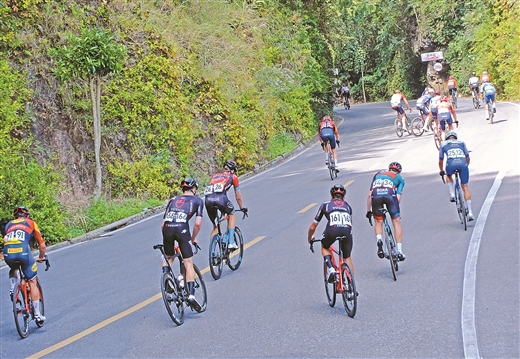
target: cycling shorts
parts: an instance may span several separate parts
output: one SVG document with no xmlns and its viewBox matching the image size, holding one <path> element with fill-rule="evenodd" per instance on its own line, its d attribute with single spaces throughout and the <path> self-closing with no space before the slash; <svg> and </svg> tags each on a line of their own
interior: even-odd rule
<svg viewBox="0 0 520 359">
<path fill-rule="evenodd" d="M 496 95 L 497 94 L 493 92 L 491 93 L 486 93 L 488 92 L 484 93 L 484 101 L 487 105 L 488 104 L 493 101 L 495 101 Z"/>
<path fill-rule="evenodd" d="M 452 92 L 455 91 L 455 92 L 457 91 L 457 87 L 453 87 L 455 86 L 451 87 L 451 89 L 449 86 L 448 90 L 450 95 L 452 95 Z"/>
<path fill-rule="evenodd" d="M 30 280 L 36 276 L 37 272 L 37 265 L 35 260 L 30 250 L 30 247 L 26 244 L 6 244 L 3 250 L 4 255 L 4 259 L 7 265 L 12 269 L 19 269 L 20 265 L 23 272 L 27 279 Z"/>
<path fill-rule="evenodd" d="M 180 250 L 184 259 L 192 258 L 193 254 L 193 251 L 190 243 L 191 237 L 189 225 L 186 223 L 165 222 L 162 230 L 163 238 L 163 243 L 165 252 L 167 256 L 171 256 L 175 255 L 175 243 L 176 241 L 179 245 Z"/>
<path fill-rule="evenodd" d="M 400 208 L 398 199 L 397 195 L 393 194 L 384 196 L 375 196 L 372 193 L 372 212 L 375 219 L 379 220 L 383 220 L 383 213 L 379 210 L 385 205 L 392 219 L 400 218 Z"/>
<path fill-rule="evenodd" d="M 443 112 L 439 114 L 438 113 L 438 118 L 440 125 L 441 130 L 444 131 L 446 130 L 446 122 L 449 126 L 450 125 L 453 123 L 453 120 L 450 112 Z"/>
<path fill-rule="evenodd" d="M 431 111 L 433 118 L 437 119 L 438 113 L 437 108 L 435 107 L 431 109 Z"/>
<path fill-rule="evenodd" d="M 476 90 L 477 94 L 479 92 L 479 88 L 478 83 L 474 84 L 470 84 L 471 91 L 472 90 Z"/>
<path fill-rule="evenodd" d="M 215 221 L 217 217 L 218 213 L 217 214 L 217 209 L 226 214 L 230 214 L 234 213 L 234 204 L 230 201 L 225 193 L 217 193 L 215 194 L 210 194 L 205 197 L 205 205 L 210 221 L 215 225 L 216 225 Z"/>
<path fill-rule="evenodd" d="M 401 104 L 397 104 L 399 105 L 392 106 L 392 109 L 401 114 L 404 114 L 405 113 L 404 109 L 403 109 Z"/>
<path fill-rule="evenodd" d="M 427 107 L 423 104 L 420 104 L 416 105 L 417 110 L 421 111 L 426 115 L 430 114 L 429 113 L 429 111 Z"/>
<path fill-rule="evenodd" d="M 461 184 L 463 185 L 467 184 L 469 181 L 469 169 L 467 164 L 449 165 L 448 163 L 446 166 L 446 173 L 449 177 L 455 173 L 455 170 L 459 170 L 461 172 L 459 173 Z"/>
<path fill-rule="evenodd" d="M 339 245 L 343 254 L 343 258 L 345 259 L 350 257 L 353 245 L 352 231 L 351 227 L 331 227 L 327 226 L 326 230 L 324 232 L 324 237 L 321 243 L 323 248 L 328 250 L 335 241 L 338 236 L 346 236 L 346 239 L 341 239 Z"/>
<path fill-rule="evenodd" d="M 336 140 L 334 132 L 335 131 L 331 128 L 323 128 L 320 133 L 321 139 L 322 137 L 323 142 L 329 141 L 332 149 L 335 149 L 336 147 Z"/>
</svg>

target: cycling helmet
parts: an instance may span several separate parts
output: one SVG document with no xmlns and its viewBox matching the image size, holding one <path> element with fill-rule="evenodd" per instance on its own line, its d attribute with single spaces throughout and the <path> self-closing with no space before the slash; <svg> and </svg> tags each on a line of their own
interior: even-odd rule
<svg viewBox="0 0 520 359">
<path fill-rule="evenodd" d="M 395 170 L 399 173 L 401 173 L 402 169 L 402 167 L 400 163 L 396 162 L 391 162 L 389 166 L 389 170 Z"/>
<path fill-rule="evenodd" d="M 238 166 L 236 162 L 232 160 L 226 160 L 224 164 L 224 168 L 227 168 L 232 171 L 237 172 Z"/>
<path fill-rule="evenodd" d="M 483 71 L 482 74 L 483 75 L 487 75 L 488 74 L 487 71 Z"/>
<path fill-rule="evenodd" d="M 197 189 L 198 187 L 198 185 L 194 179 L 190 177 L 186 177 L 181 183 L 180 186 L 183 191 L 189 190 L 193 188 Z"/>
<path fill-rule="evenodd" d="M 332 121 L 331 117 L 327 115 L 325 116 L 323 116 L 322 120 L 325 121 Z"/>
<path fill-rule="evenodd" d="M 446 96 L 442 96 L 440 99 L 441 102 L 445 101 L 443 102 L 448 102 L 448 97 Z"/>
<path fill-rule="evenodd" d="M 23 216 L 28 217 L 30 214 L 28 209 L 24 206 L 20 206 L 16 208 L 15 209 L 13 214 L 15 218 L 17 218 Z"/>
<path fill-rule="evenodd" d="M 446 134 L 446 139 L 447 141 L 449 137 L 454 137 L 456 139 L 458 138 L 457 133 L 454 131 L 447 131 Z"/>
<path fill-rule="evenodd" d="M 455 76 L 451 75 L 450 74 L 449 79 L 454 79 L 454 77 Z"/>
<path fill-rule="evenodd" d="M 336 195 L 341 195 L 342 199 L 345 196 L 346 192 L 346 190 L 343 185 L 339 184 L 335 184 L 330 190 L 330 194 L 334 197 Z"/>
<path fill-rule="evenodd" d="M 434 95 L 438 96 L 439 94 L 440 96 L 440 91 L 439 90 L 435 90 Z"/>
<path fill-rule="evenodd" d="M 476 76 L 476 73 L 474 72 L 473 71 L 471 75 L 473 76 Z"/>
</svg>

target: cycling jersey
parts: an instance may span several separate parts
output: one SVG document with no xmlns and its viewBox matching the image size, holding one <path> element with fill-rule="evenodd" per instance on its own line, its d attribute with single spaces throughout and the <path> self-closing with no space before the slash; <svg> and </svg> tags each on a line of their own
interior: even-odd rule
<svg viewBox="0 0 520 359">
<path fill-rule="evenodd" d="M 440 102 L 441 95 L 437 95 L 432 98 L 430 103 L 430 107 L 432 114 L 435 118 L 437 118 L 438 110 L 438 105 Z"/>
<path fill-rule="evenodd" d="M 429 94 L 425 94 L 417 99 L 416 104 L 416 108 L 421 111 L 425 114 L 428 115 L 429 113 L 428 106 L 433 96 Z"/>
<path fill-rule="evenodd" d="M 401 195 L 404 188 L 405 182 L 402 176 L 399 174 L 389 170 L 381 170 L 374 175 L 370 189 L 372 201 L 372 211 L 375 218 L 381 220 L 383 216 L 382 212 L 380 210 L 385 204 L 392 219 L 400 217 L 400 210 L 397 195 Z"/>
<path fill-rule="evenodd" d="M 453 122 L 452 114 L 453 115 L 454 113 L 454 109 L 452 105 L 450 103 L 446 102 L 440 102 L 437 107 L 437 116 L 440 122 L 440 127 L 443 132 L 446 128 L 446 123 L 450 126 Z"/>
<path fill-rule="evenodd" d="M 393 94 L 390 100 L 391 107 L 395 107 L 399 105 L 400 105 L 402 99 L 403 101 L 404 97 L 402 94 L 396 93 L 397 94 Z"/>
<path fill-rule="evenodd" d="M 5 262 L 13 269 L 18 269 L 19 263 L 21 264 L 22 270 L 27 279 L 30 280 L 37 274 L 37 266 L 30 247 L 31 240 L 35 239 L 41 246 L 44 242 L 37 224 L 31 218 L 17 218 L 7 223 L 5 227 L 4 246 L 3 252 Z"/>
<path fill-rule="evenodd" d="M 451 176 L 457 169 L 460 170 L 460 179 L 462 184 L 468 183 L 469 179 L 468 161 L 469 153 L 464 142 L 456 140 L 449 140 L 444 142 L 439 152 L 439 160 L 443 161 L 446 154 L 446 173 Z"/>
<path fill-rule="evenodd" d="M 478 77 L 474 76 L 469 79 L 468 83 L 472 90 L 473 89 L 478 89 L 479 79 Z"/>
<path fill-rule="evenodd" d="M 170 200 L 163 215 L 163 221 L 162 228 L 164 249 L 166 254 L 170 256 L 175 254 L 174 243 L 176 241 L 178 242 L 183 258 L 190 258 L 194 255 L 190 244 L 191 236 L 189 224 L 189 220 L 195 215 L 202 218 L 203 212 L 203 203 L 201 198 L 197 196 L 184 195 L 174 197 Z"/>
<path fill-rule="evenodd" d="M 481 90 L 484 95 L 484 102 L 488 104 L 492 101 L 495 101 L 496 95 L 496 90 L 493 84 L 489 83 L 484 83 L 481 88 Z"/>
<path fill-rule="evenodd" d="M 489 82 L 491 81 L 490 76 L 489 74 L 482 74 L 480 78 L 480 82 L 483 84 L 484 83 Z"/>
<path fill-rule="evenodd" d="M 234 206 L 227 196 L 227 191 L 232 187 L 234 187 L 235 191 L 239 190 L 239 182 L 238 177 L 236 174 L 229 172 L 223 172 L 212 175 L 210 183 L 205 190 L 205 206 L 209 217 L 212 223 L 215 225 L 215 220 L 217 216 L 217 207 L 222 213 L 230 214 L 234 212 Z"/>
<path fill-rule="evenodd" d="M 325 215 L 328 222 L 324 231 L 324 237 L 322 240 L 322 247 L 328 249 L 335 241 L 338 236 L 345 236 L 346 238 L 340 241 L 340 246 L 343 253 L 343 258 L 349 258 L 352 250 L 352 208 L 346 201 L 338 199 L 333 199 L 323 203 L 320 207 L 314 219 L 314 223 L 318 224 Z"/>
<path fill-rule="evenodd" d="M 457 83 L 455 79 L 449 79 L 447 83 L 448 87 L 448 89 L 456 89 L 458 87 L 457 84 Z"/>
</svg>

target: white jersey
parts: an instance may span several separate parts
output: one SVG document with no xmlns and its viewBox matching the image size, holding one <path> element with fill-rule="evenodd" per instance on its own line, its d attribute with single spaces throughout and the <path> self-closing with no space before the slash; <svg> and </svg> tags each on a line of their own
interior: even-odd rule
<svg viewBox="0 0 520 359">
<path fill-rule="evenodd" d="M 441 96 L 440 95 L 436 95 L 438 96 L 435 96 L 431 99 L 430 106 L 431 109 L 436 109 L 440 101 Z"/>
<path fill-rule="evenodd" d="M 396 93 L 397 94 L 393 94 L 390 100 L 390 102 L 391 106 L 396 106 L 400 104 L 402 98 L 402 94 Z"/>
<path fill-rule="evenodd" d="M 471 85 L 478 85 L 479 81 L 479 78 L 475 76 L 474 76 L 470 78 L 468 84 Z"/>
</svg>

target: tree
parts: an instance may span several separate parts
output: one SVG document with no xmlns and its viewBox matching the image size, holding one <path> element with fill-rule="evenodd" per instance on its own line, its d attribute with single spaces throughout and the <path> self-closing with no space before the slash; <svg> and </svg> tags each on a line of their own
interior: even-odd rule
<svg viewBox="0 0 520 359">
<path fill-rule="evenodd" d="M 98 28 L 83 29 L 79 37 L 71 34 L 67 38 L 67 44 L 50 50 L 50 55 L 56 63 L 54 72 L 58 79 L 65 81 L 77 78 L 87 79 L 89 84 L 93 114 L 94 139 L 96 170 L 96 186 L 93 194 L 96 199 L 100 197 L 102 186 L 102 176 L 100 158 L 101 136 L 101 98 L 102 78 L 108 74 L 120 72 L 126 59 L 126 47 L 116 42 L 114 38 L 107 30 Z"/>
</svg>

